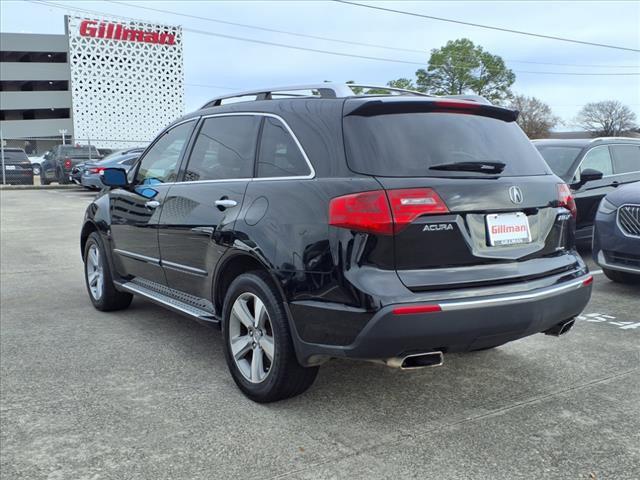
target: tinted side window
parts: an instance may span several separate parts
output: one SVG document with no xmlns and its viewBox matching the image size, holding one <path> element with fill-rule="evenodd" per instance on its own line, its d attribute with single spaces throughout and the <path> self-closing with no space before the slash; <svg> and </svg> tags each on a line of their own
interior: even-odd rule
<svg viewBox="0 0 640 480">
<path fill-rule="evenodd" d="M 253 176 L 254 158 L 258 132 L 261 118 L 257 116 L 244 115 L 240 116 L 225 116 L 208 118 L 204 122 L 200 130 L 186 169 L 184 181 L 213 180 L 249 178 Z"/>
<path fill-rule="evenodd" d="M 581 172 L 588 168 L 597 170 L 603 173 L 604 176 L 611 175 L 613 174 L 613 170 L 611 158 L 608 146 L 599 146 L 588 151 L 583 160 L 580 167 Z"/>
<path fill-rule="evenodd" d="M 257 177 L 276 177 L 305 176 L 311 174 L 310 169 L 300 149 L 291 135 L 284 125 L 280 120 L 270 117 L 266 117 L 263 129 L 258 159 L 258 164 Z"/>
<path fill-rule="evenodd" d="M 182 152 L 188 140 L 194 125 L 193 120 L 173 128 L 162 135 L 146 154 L 142 160 L 136 176 L 136 184 L 149 184 L 169 182 L 174 182 L 176 179 L 178 163 L 180 159 Z"/>
<path fill-rule="evenodd" d="M 615 145 L 611 147 L 613 154 L 613 160 L 615 173 L 617 174 L 633 172 L 640 172 L 640 146 L 630 145 Z"/>
</svg>

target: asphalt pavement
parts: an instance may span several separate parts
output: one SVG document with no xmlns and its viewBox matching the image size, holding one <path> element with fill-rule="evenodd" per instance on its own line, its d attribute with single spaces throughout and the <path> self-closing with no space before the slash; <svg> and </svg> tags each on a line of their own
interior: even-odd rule
<svg viewBox="0 0 640 480">
<path fill-rule="evenodd" d="M 405 373 L 379 365 L 334 360 L 323 367 L 313 388 L 301 396 L 275 404 L 258 405 L 243 397 L 226 370 L 220 333 L 138 298 L 127 311 L 101 314 L 91 306 L 83 281 L 79 236 L 84 210 L 94 194 L 79 190 L 1 191 L 0 362 L 0 477 L 4 479 L 376 479 L 640 479 L 640 288 L 615 284 L 596 272 L 593 298 L 571 332 L 560 338 L 536 335 L 490 351 L 445 356 L 445 366 Z"/>
</svg>

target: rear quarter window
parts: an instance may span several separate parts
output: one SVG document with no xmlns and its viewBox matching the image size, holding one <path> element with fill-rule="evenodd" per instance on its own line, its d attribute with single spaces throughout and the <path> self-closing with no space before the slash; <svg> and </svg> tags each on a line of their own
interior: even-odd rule
<svg viewBox="0 0 640 480">
<path fill-rule="evenodd" d="M 348 116 L 344 118 L 345 142 L 349 167 L 356 172 L 378 176 L 399 177 L 439 176 L 456 177 L 462 176 L 487 177 L 484 173 L 443 171 L 430 170 L 429 167 L 439 164 L 459 162 L 500 162 L 506 165 L 500 176 L 522 176 L 551 174 L 550 170 L 538 152 L 516 123 L 477 115 L 429 112 L 425 113 L 400 113 L 371 116 Z"/>
<path fill-rule="evenodd" d="M 613 162 L 614 170 L 616 174 L 640 172 L 640 146 L 632 145 L 611 145 L 611 149 L 613 156 Z"/>
</svg>

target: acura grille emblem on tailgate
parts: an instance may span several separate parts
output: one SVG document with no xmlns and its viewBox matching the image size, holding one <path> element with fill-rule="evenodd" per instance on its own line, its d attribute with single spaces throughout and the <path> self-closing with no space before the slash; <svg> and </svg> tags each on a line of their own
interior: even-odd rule
<svg viewBox="0 0 640 480">
<path fill-rule="evenodd" d="M 521 190 L 518 186 L 511 186 L 508 191 L 509 192 L 509 196 L 511 200 L 514 204 L 521 204 L 523 201 L 523 194 Z"/>
</svg>

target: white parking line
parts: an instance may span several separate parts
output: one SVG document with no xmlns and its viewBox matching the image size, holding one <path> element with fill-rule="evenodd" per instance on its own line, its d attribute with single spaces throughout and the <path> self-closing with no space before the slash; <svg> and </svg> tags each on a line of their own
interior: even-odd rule
<svg viewBox="0 0 640 480">
<path fill-rule="evenodd" d="M 593 271 L 588 272 L 594 275 L 601 274 L 604 272 L 601 270 L 597 270 Z"/>
</svg>

